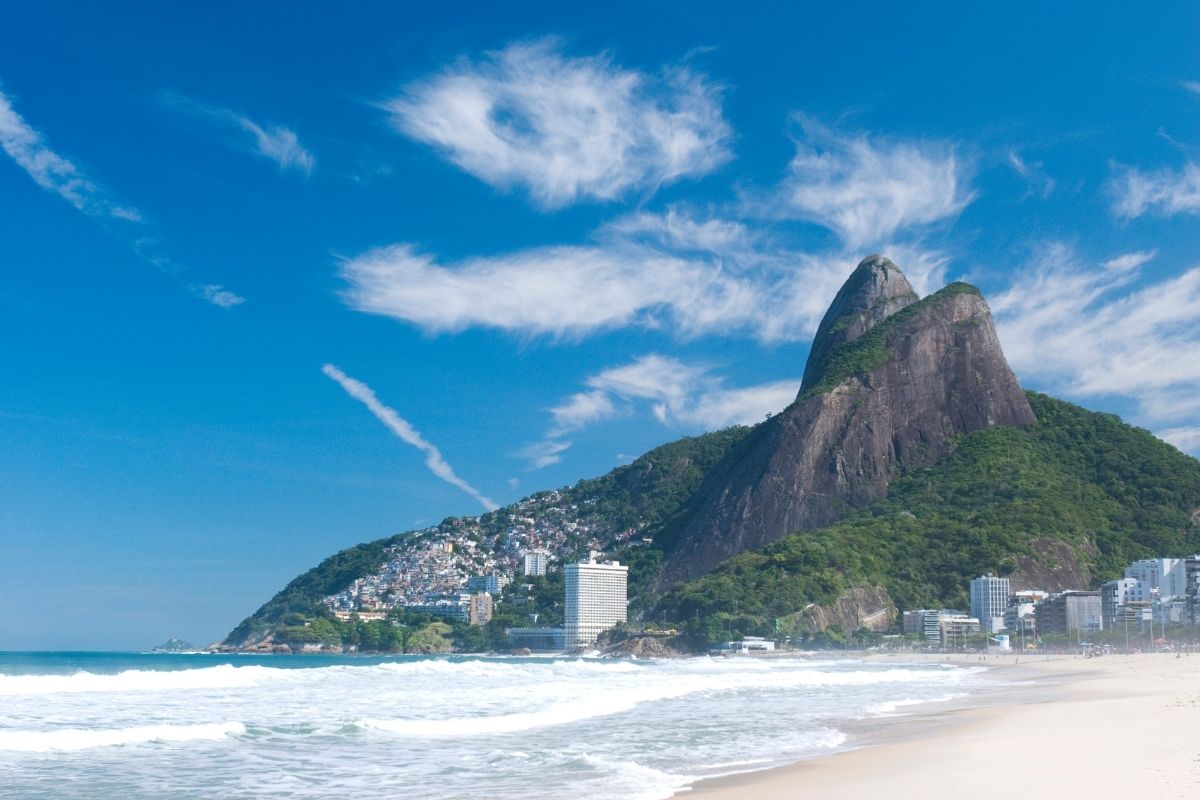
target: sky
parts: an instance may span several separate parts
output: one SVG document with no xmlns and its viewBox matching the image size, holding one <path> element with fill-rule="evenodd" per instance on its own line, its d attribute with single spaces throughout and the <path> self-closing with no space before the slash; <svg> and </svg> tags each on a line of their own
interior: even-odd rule
<svg viewBox="0 0 1200 800">
<path fill-rule="evenodd" d="M 0 649 L 139 649 L 176 636 L 201 644 L 219 639 L 293 577 L 343 547 L 481 511 L 610 470 L 664 441 L 761 419 L 795 398 L 813 332 L 838 287 L 861 258 L 876 251 L 891 256 L 922 295 L 961 279 L 982 287 L 1021 384 L 1121 417 L 1196 455 L 1200 450 L 1200 9 L 1187 2 L 1157 4 L 1153 16 L 1128 3 L 887 4 L 642 2 L 571 8 L 566 4 L 196 4 L 44 2 L 0 8 L 0 644 Z"/>
</svg>

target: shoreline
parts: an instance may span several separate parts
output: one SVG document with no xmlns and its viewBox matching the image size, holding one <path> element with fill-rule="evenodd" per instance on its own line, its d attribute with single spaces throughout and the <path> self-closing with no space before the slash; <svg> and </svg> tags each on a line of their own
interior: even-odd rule
<svg viewBox="0 0 1200 800">
<path fill-rule="evenodd" d="M 1002 681 L 996 688 L 945 703 L 928 704 L 900 717 L 868 719 L 846 731 L 848 742 L 836 751 L 779 767 L 700 780 L 673 796 L 713 800 L 765 800 L 802 796 L 902 800 L 924 800 L 966 792 L 977 798 L 1010 798 L 1015 792 L 1031 798 L 1059 798 L 1089 794 L 1150 791 L 1165 797 L 1189 797 L 1200 780 L 1200 745 L 1194 736 L 1200 728 L 1200 657 L 1171 654 L 1120 655 L 1089 659 L 1075 656 L 1001 656 L 929 656 L 905 654 L 868 656 L 876 662 L 931 662 L 987 667 L 984 676 Z"/>
</svg>

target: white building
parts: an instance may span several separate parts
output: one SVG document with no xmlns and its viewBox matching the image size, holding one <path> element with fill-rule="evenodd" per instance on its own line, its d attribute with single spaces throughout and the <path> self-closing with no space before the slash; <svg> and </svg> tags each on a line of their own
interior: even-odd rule
<svg viewBox="0 0 1200 800">
<path fill-rule="evenodd" d="M 1136 585 L 1127 599 L 1137 602 L 1151 602 L 1156 594 L 1154 590 L 1158 589 L 1157 596 L 1163 599 L 1183 595 L 1185 587 L 1176 578 L 1182 578 L 1182 574 L 1175 566 L 1183 561 L 1175 558 L 1156 558 L 1134 561 L 1124 570 L 1124 578 L 1136 580 Z M 1177 581 L 1182 585 L 1176 586 Z"/>
<path fill-rule="evenodd" d="M 1189 588 L 1196 589 L 1200 586 L 1200 554 L 1183 558 L 1175 559 L 1169 577 L 1163 580 L 1167 588 L 1160 588 L 1160 597 L 1176 596 L 1180 597 L 1187 596 Z M 1193 596 L 1198 592 L 1192 591 Z M 1168 588 L 1172 594 L 1168 595 Z"/>
<path fill-rule="evenodd" d="M 483 592 L 492 595 L 499 595 L 501 591 L 509 581 L 507 577 L 502 575 L 493 574 L 472 576 L 468 578 L 467 585 L 467 590 L 472 593 L 476 593 Z"/>
<path fill-rule="evenodd" d="M 523 571 L 526 576 L 542 576 L 546 574 L 549 561 L 549 554 L 543 550 L 535 550 L 523 554 Z"/>
<path fill-rule="evenodd" d="M 591 559 L 565 566 L 564 638 L 567 649 L 593 645 L 600 633 L 627 619 L 627 586 L 628 568 L 616 562 L 599 563 Z"/>
<path fill-rule="evenodd" d="M 1009 579 L 987 574 L 970 581 L 971 616 L 979 620 L 982 631 L 989 634 L 1004 630 L 1004 615 L 1009 603 L 1010 587 Z"/>
<path fill-rule="evenodd" d="M 731 641 L 722 643 L 710 648 L 710 652 L 722 654 L 745 654 L 769 652 L 775 650 L 775 642 L 764 638 L 748 636 L 739 641 Z"/>
</svg>

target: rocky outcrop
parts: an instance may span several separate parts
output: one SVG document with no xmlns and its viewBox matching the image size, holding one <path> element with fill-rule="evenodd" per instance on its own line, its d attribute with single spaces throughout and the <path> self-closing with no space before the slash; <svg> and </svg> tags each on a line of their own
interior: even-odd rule
<svg viewBox="0 0 1200 800">
<path fill-rule="evenodd" d="M 826 606 L 811 604 L 793 616 L 795 626 L 798 631 L 818 632 L 834 626 L 847 633 L 852 633 L 862 628 L 879 632 L 886 631 L 891 628 L 899 613 L 892 599 L 882 586 L 859 586 L 851 589 L 840 596 L 832 603 Z"/>
<path fill-rule="evenodd" d="M 616 658 L 628 657 L 637 658 L 670 658 L 679 657 L 685 655 L 659 638 L 650 636 L 634 636 L 616 643 L 602 650 L 601 655 L 605 657 Z"/>
<path fill-rule="evenodd" d="M 823 318 L 813 342 L 805 370 L 801 391 L 806 391 L 818 383 L 828 367 L 831 356 L 842 345 L 855 340 L 872 328 L 903 309 L 919 301 L 919 297 L 899 268 L 888 259 L 880 255 L 871 255 L 862 261 L 839 291 Z"/>
<path fill-rule="evenodd" d="M 997 425 L 1026 425 L 1037 420 L 1002 352 L 988 307 L 976 288 L 956 283 L 918 302 L 894 263 L 875 255 L 861 262 L 823 320 L 813 346 L 800 396 L 791 406 L 760 425 L 711 472 L 696 495 L 697 503 L 662 537 L 667 554 L 661 581 L 663 587 L 706 573 L 731 556 L 769 544 L 790 533 L 825 526 L 887 494 L 889 483 L 903 472 L 932 464 L 952 453 L 957 436 Z"/>
<path fill-rule="evenodd" d="M 1041 538 L 1031 541 L 1032 554 L 1015 555 L 1016 568 L 1010 576 L 1010 584 L 1013 591 L 1037 589 L 1053 592 L 1085 588 L 1091 585 L 1091 572 L 1081 560 L 1074 549 L 1066 541 Z M 1086 556 L 1094 558 L 1099 553 L 1094 546 L 1086 542 L 1082 548 Z"/>
</svg>

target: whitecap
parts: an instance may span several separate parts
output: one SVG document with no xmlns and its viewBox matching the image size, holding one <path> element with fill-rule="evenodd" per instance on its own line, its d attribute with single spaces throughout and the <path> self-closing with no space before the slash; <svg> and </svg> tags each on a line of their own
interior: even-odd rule
<svg viewBox="0 0 1200 800">
<path fill-rule="evenodd" d="M 166 742 L 172 743 L 205 740 L 216 740 L 245 732 L 245 726 L 239 722 L 186 725 L 152 725 L 113 729 L 84 729 L 74 728 L 43 731 L 29 730 L 0 731 L 0 751 L 31 752 L 74 751 L 100 747 Z"/>
</svg>

